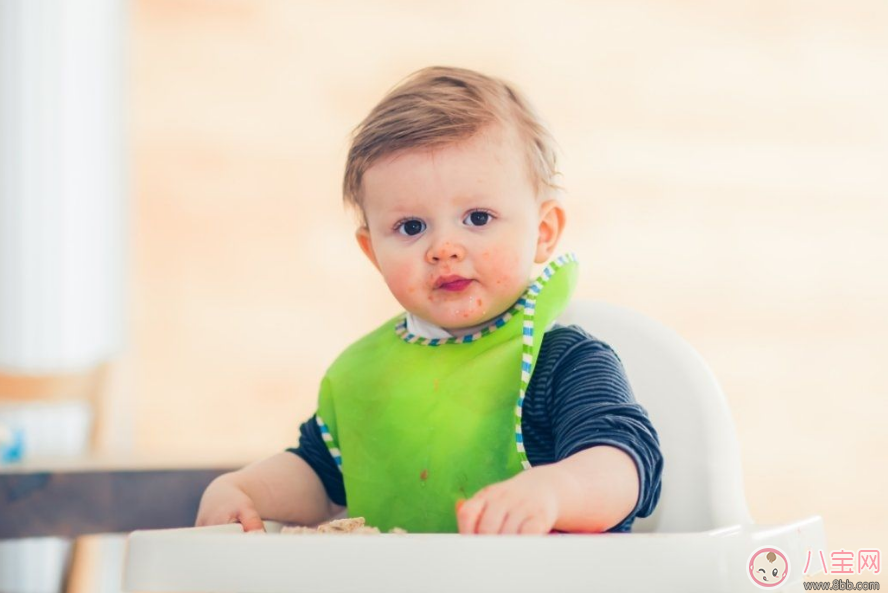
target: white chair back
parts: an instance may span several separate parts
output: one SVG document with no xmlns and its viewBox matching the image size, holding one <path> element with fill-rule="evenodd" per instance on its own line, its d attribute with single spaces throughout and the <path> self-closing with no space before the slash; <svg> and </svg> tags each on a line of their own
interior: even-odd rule
<svg viewBox="0 0 888 593">
<path fill-rule="evenodd" d="M 574 300 L 558 321 L 562 325 L 575 324 L 611 346 L 622 362 L 636 399 L 647 411 L 658 434 L 664 459 L 660 501 L 651 517 L 636 519 L 632 532 L 698 532 L 731 525 L 752 523 L 744 495 L 739 447 L 726 399 L 714 376 L 699 354 L 674 331 L 636 312 L 607 303 Z"/>
</svg>

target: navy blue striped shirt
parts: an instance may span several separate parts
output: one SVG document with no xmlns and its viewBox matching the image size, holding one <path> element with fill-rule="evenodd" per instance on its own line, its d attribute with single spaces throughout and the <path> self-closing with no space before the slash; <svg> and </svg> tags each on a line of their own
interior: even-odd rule
<svg viewBox="0 0 888 593">
<path fill-rule="evenodd" d="M 619 524 L 608 530 L 612 532 L 629 532 L 635 517 L 648 517 L 653 511 L 659 498 L 663 462 L 657 434 L 644 408 L 636 402 L 619 358 L 607 344 L 593 337 L 577 326 L 561 326 L 556 324 L 544 336 L 532 376 L 525 395 L 522 413 L 522 429 L 526 454 L 532 466 L 554 463 L 585 449 L 598 445 L 609 445 L 625 451 L 635 462 L 639 478 L 639 498 L 633 511 Z M 342 476 L 322 438 L 314 416 L 300 426 L 299 447 L 286 449 L 300 456 L 312 467 L 321 480 L 330 499 L 337 504 L 346 506 L 346 495 Z"/>
</svg>

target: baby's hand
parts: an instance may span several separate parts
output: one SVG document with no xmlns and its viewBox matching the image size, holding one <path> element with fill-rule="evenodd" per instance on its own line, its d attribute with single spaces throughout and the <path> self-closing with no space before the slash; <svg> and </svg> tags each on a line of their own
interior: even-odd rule
<svg viewBox="0 0 888 593">
<path fill-rule="evenodd" d="M 205 526 L 238 522 L 242 525 L 245 532 L 254 531 L 264 531 L 264 524 L 251 498 L 239 487 L 234 482 L 228 473 L 214 480 L 206 489 L 201 500 L 196 521 L 196 526 Z"/>
<path fill-rule="evenodd" d="M 548 534 L 558 518 L 558 500 L 556 491 L 547 475 L 545 465 L 524 471 L 510 479 L 484 488 L 468 501 L 458 501 L 457 506 L 457 519 L 460 534 Z"/>
</svg>

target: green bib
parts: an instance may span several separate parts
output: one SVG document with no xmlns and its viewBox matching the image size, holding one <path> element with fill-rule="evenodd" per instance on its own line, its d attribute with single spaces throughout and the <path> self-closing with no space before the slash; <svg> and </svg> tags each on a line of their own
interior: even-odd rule
<svg viewBox="0 0 888 593">
<path fill-rule="evenodd" d="M 567 305 L 576 283 L 577 262 L 570 253 L 551 262 L 512 309 L 475 334 L 458 338 L 430 339 L 407 333 L 405 313 L 397 316 L 348 347 L 329 368 L 321 384 L 317 418 L 325 442 L 343 474 L 349 515 L 366 517 L 367 524 L 385 531 L 398 526 L 410 532 L 457 532 L 455 504 L 458 499 L 468 499 L 485 486 L 508 479 L 529 467 L 521 433 L 521 408 L 544 332 Z"/>
</svg>

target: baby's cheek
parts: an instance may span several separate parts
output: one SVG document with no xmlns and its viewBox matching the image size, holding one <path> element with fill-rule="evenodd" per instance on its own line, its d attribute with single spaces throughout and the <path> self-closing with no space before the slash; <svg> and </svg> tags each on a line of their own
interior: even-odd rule
<svg viewBox="0 0 888 593">
<path fill-rule="evenodd" d="M 519 255 L 513 252 L 500 249 L 490 249 L 482 253 L 482 260 L 487 270 L 487 274 L 491 288 L 497 291 L 510 291 L 516 284 L 523 284 L 518 281 L 519 277 L 520 258 Z"/>
<path fill-rule="evenodd" d="M 391 266 L 386 272 L 385 280 L 392 294 L 401 302 L 417 298 L 421 292 L 422 282 L 422 278 L 418 277 L 416 267 L 408 263 Z"/>
</svg>

